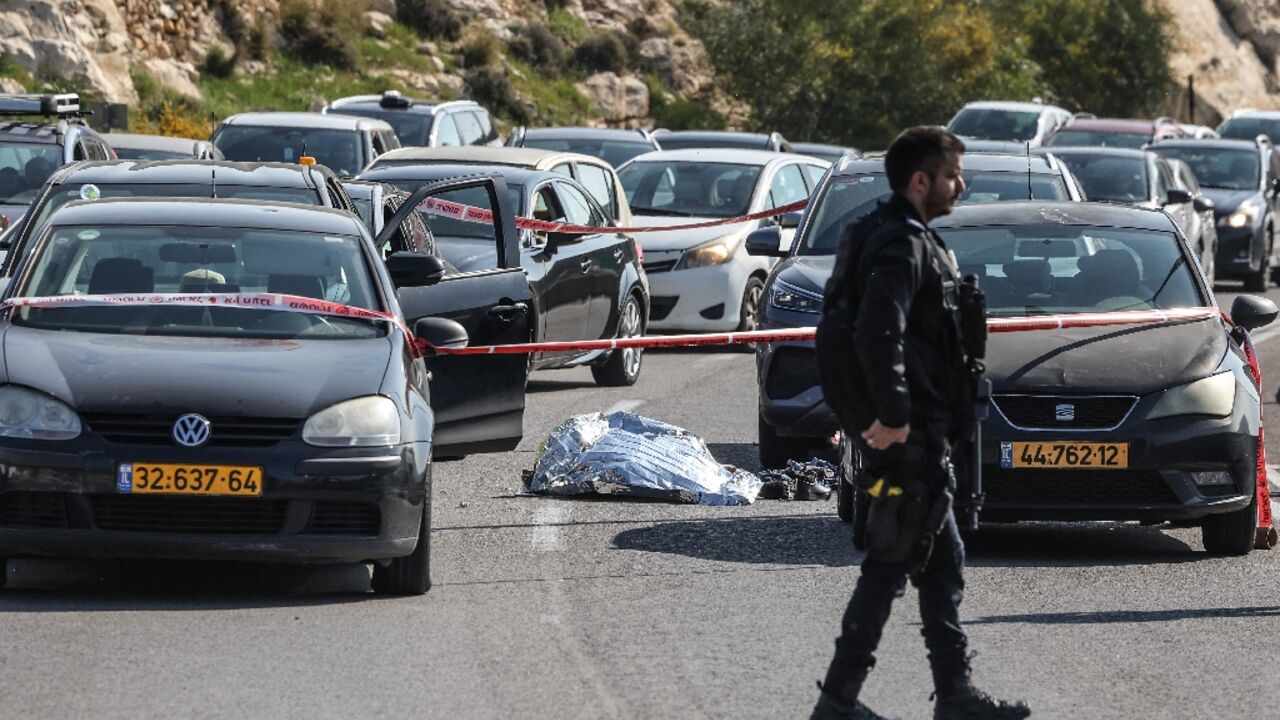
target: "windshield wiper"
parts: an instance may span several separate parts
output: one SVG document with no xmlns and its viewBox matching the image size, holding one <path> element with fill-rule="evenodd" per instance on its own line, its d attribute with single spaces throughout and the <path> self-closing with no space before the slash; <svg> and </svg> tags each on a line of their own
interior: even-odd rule
<svg viewBox="0 0 1280 720">
<path fill-rule="evenodd" d="M 641 207 L 632 205 L 631 209 L 634 214 L 646 215 L 692 217 L 693 213 L 667 209 L 660 209 L 645 207 Z"/>
</svg>

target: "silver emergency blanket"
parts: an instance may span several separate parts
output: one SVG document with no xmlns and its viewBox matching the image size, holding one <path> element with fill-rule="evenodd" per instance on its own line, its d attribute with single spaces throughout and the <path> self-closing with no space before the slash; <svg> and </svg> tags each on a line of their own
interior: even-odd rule
<svg viewBox="0 0 1280 720">
<path fill-rule="evenodd" d="M 564 422 L 552 431 L 538 457 L 533 472 L 525 479 L 530 492 L 557 495 L 599 494 L 643 497 L 707 505 L 745 505 L 755 501 L 762 483 L 754 474 L 716 461 L 701 438 L 681 428 L 628 412 L 616 412 L 606 416 L 600 413 L 576 416 Z"/>
</svg>

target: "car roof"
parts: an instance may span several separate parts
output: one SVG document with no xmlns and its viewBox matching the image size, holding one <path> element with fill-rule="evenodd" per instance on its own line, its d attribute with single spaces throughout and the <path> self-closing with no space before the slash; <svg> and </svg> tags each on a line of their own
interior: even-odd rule
<svg viewBox="0 0 1280 720">
<path fill-rule="evenodd" d="M 1217 138 L 1184 138 L 1178 139 L 1163 140 L 1148 147 L 1155 152 L 1164 147 L 1203 147 L 1207 148 L 1257 151 L 1261 148 L 1254 140 Z"/>
<path fill-rule="evenodd" d="M 1033 152 L 1039 155 L 1051 154 L 1059 156 L 1082 155 L 1109 156 L 1135 158 L 1146 158 L 1150 151 L 1145 149 L 1123 148 L 1104 146 L 1054 146 L 1033 149 Z"/>
<path fill-rule="evenodd" d="M 1062 130 L 1082 130 L 1134 134 L 1151 134 L 1155 128 L 1155 122 L 1150 120 L 1078 118 L 1072 120 L 1063 126 Z"/>
<path fill-rule="evenodd" d="M 110 133 L 102 137 L 114 148 L 161 150 L 177 152 L 192 153 L 196 144 L 208 141 L 157 135 L 122 133 Z"/>
<path fill-rule="evenodd" d="M 652 145 L 653 141 L 637 130 L 630 130 L 610 128 L 575 127 L 563 126 L 561 127 L 549 127 L 527 128 L 524 133 L 526 138 L 534 137 L 545 139 L 608 139 L 633 142 Z"/>
<path fill-rule="evenodd" d="M 1160 209 L 1147 209 L 1116 203 L 1031 200 L 955 206 L 951 214 L 934 219 L 930 226 L 936 229 L 971 227 L 1050 224 L 1096 226 L 1160 231 L 1176 229 L 1173 220 Z"/>
<path fill-rule="evenodd" d="M 1054 106 L 1045 105 L 1041 103 L 1017 101 L 973 101 L 965 104 L 961 109 L 984 109 L 1016 111 L 1042 112 L 1048 109 L 1053 109 Z"/>
<path fill-rule="evenodd" d="M 106 198 L 94 201 L 72 201 L 55 210 L 47 221 L 47 225 L 148 225 L 213 226 L 353 234 L 352 227 L 362 227 L 354 214 L 325 207 L 234 199 L 147 198 Z"/>
<path fill-rule="evenodd" d="M 989 172 L 1030 172 L 1038 174 L 1060 174 L 1060 169 L 1045 155 L 1014 155 L 990 153 L 965 153 L 963 157 L 964 171 Z M 884 156 L 876 157 L 855 159 L 841 164 L 833 174 L 837 176 L 857 175 L 872 172 L 884 172 Z"/>
<path fill-rule="evenodd" d="M 414 160 L 424 160 L 433 162 L 450 161 L 459 164 L 498 164 L 533 168 L 542 163 L 550 164 L 562 160 L 586 162 L 593 164 L 608 164 L 596 158 L 582 154 L 534 148 L 485 146 L 467 145 L 430 148 L 426 147 L 405 147 L 389 151 L 380 156 L 374 163 L 391 162 L 401 163 Z"/>
<path fill-rule="evenodd" d="M 824 149 L 835 150 L 841 150 L 849 152 L 860 152 L 857 148 L 850 146 L 808 142 L 791 142 L 790 144 L 794 151 L 805 150 L 820 150 Z M 802 151 L 795 154 L 804 154 Z"/>
<path fill-rule="evenodd" d="M 337 99 L 325 106 L 326 113 L 340 114 L 343 108 L 358 108 L 364 110 L 381 110 L 393 112 L 403 112 L 430 115 L 449 106 L 469 106 L 479 108 L 479 104 L 469 100 L 459 100 L 434 103 L 427 103 L 403 96 L 399 96 L 410 103 L 407 107 L 381 105 L 384 95 L 379 94 L 349 96 Z"/>
<path fill-rule="evenodd" d="M 288 188 L 313 188 L 317 185 L 312 173 L 324 173 L 318 167 L 284 163 L 266 163 L 178 159 L 155 161 L 126 160 L 81 162 L 67 166 L 55 172 L 52 182 L 169 184 L 214 182 L 218 184 Z"/>
<path fill-rule="evenodd" d="M 305 112 L 250 112 L 228 116 L 221 124 L 231 126 L 270 127 L 361 131 L 374 130 L 393 130 L 389 124 L 380 119 L 340 114 L 328 114 Z"/>
<path fill-rule="evenodd" d="M 362 173 L 357 179 L 371 181 L 414 180 L 430 181 L 475 176 L 500 175 L 511 185 L 531 185 L 550 179 L 573 180 L 564 174 L 521 167 L 497 165 L 473 165 L 460 163 L 458 164 L 437 164 L 429 165 L 415 164 L 374 166 Z"/>
<path fill-rule="evenodd" d="M 1280 119 L 1280 111 L 1272 110 L 1241 109 L 1233 113 L 1227 120 L 1238 118 L 1249 118 L 1251 117 L 1273 119 Z"/>
<path fill-rule="evenodd" d="M 0 140 L 54 144 L 58 143 L 64 129 L 56 123 L 23 121 L 6 121 L 0 123 Z"/>
<path fill-rule="evenodd" d="M 794 153 L 784 153 L 767 150 L 759 150 L 735 148 L 709 148 L 705 149 L 688 149 L 655 151 L 632 158 L 631 163 L 664 161 L 671 162 L 700 162 L 751 165 L 763 167 L 771 163 L 786 160 L 803 160 L 809 163 L 825 161 L 805 155 Z M 657 139 L 660 145 L 663 139 L 658 135 Z"/>
</svg>

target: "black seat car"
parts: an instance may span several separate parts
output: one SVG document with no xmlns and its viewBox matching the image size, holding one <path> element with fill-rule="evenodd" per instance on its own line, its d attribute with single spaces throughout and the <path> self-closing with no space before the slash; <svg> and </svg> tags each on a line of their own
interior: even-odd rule
<svg viewBox="0 0 1280 720">
<path fill-rule="evenodd" d="M 529 306 L 511 308 L 510 313 L 528 313 L 529 341 L 574 341 L 643 335 L 648 321 L 649 289 L 634 239 L 609 230 L 583 235 L 525 230 L 519 233 L 518 254 L 506 259 L 495 254 L 493 242 L 477 225 L 441 216 L 427 216 L 438 248 L 443 258 L 464 273 L 495 267 L 523 267 L 533 299 Z M 392 164 L 375 166 L 358 179 L 388 183 L 407 189 L 429 182 L 484 173 L 500 173 L 505 180 L 510 203 L 522 217 L 596 227 L 612 225 L 603 209 L 579 183 L 561 174 L 521 168 L 494 166 Z M 632 385 L 639 377 L 642 353 L 638 348 L 618 351 L 571 351 L 538 353 L 531 358 L 531 369 L 590 365 L 596 382 L 603 385 Z M 488 199 L 472 191 L 442 198 L 467 205 L 486 207 Z"/>
<path fill-rule="evenodd" d="M 78 94 L 42 95 L 0 94 L 0 225 L 6 227 L 23 216 L 49 176 L 59 167 L 80 160 L 106 160 L 116 157 L 104 139 L 83 121 Z"/>
<path fill-rule="evenodd" d="M 476 102 L 468 100 L 426 103 L 409 98 L 396 91 L 387 91 L 380 95 L 365 95 L 340 98 L 325 106 L 321 113 L 375 118 L 391 125 L 402 146 L 438 147 L 464 145 L 500 145 L 501 143 L 489 112 Z"/>
<path fill-rule="evenodd" d="M 438 346 L 456 346 L 468 337 L 459 324 L 424 315 L 451 312 L 439 301 L 445 267 L 435 256 L 402 251 L 380 261 L 374 240 L 352 213 L 324 208 L 228 199 L 106 200 L 69 203 L 49 216 L 3 298 L 24 300 L 2 319 L 0 405 L 14 409 L 0 420 L 0 456 L 10 472 L 0 492 L 0 560 L 24 556 L 157 557 L 374 563 L 373 590 L 393 594 L 425 593 L 430 584 L 431 458 L 449 445 L 444 426 L 480 428 L 468 441 L 508 449 L 519 439 L 525 368 L 519 355 L 477 369 L 423 361 L 409 332 Z M 478 179 L 441 188 L 482 187 L 498 198 L 501 179 Z M 456 280 L 477 290 L 498 285 L 490 276 Z M 495 208 L 497 226 L 512 222 L 501 201 Z M 408 199 L 415 204 L 436 192 L 426 187 Z M 408 206 L 389 225 L 413 213 Z"/>
<path fill-rule="evenodd" d="M 644 130 L 630 130 L 603 128 L 573 127 L 526 128 L 522 126 L 515 129 L 507 139 L 506 146 L 535 148 L 588 155 L 604 160 L 616 168 L 637 156 L 662 149 L 652 133 Z"/>
</svg>

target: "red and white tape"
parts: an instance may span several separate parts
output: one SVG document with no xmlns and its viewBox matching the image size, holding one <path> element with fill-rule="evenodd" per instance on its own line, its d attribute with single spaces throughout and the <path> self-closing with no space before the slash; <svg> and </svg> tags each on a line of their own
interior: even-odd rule
<svg viewBox="0 0 1280 720">
<path fill-rule="evenodd" d="M 541 220 L 527 217 L 515 217 L 516 228 L 544 232 L 553 232 L 565 234 L 624 233 L 635 233 L 669 231 L 679 231 L 729 225 L 758 220 L 804 209 L 808 203 L 808 198 L 782 206 L 749 214 L 700 222 L 658 226 L 610 227 L 587 226 Z M 493 211 L 478 207 L 431 197 L 422 201 L 417 207 L 420 212 L 472 223 L 493 224 Z"/>
</svg>

